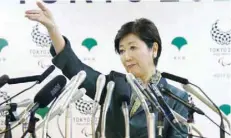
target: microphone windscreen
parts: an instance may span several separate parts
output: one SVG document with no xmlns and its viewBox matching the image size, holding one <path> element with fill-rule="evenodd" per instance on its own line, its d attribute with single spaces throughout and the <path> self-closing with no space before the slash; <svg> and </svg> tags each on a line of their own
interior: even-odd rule
<svg viewBox="0 0 231 138">
<path fill-rule="evenodd" d="M 160 74 L 162 75 L 162 77 L 175 81 L 183 84 L 189 84 L 189 83 L 188 79 L 177 76 L 169 73 L 164 72 Z"/>
<path fill-rule="evenodd" d="M 57 76 L 44 86 L 36 95 L 34 99 L 34 103 L 39 103 L 39 108 L 43 108 L 47 106 L 53 99 L 57 97 L 61 94 L 62 90 L 66 84 L 66 78 L 64 76 L 60 75 L 58 76 Z"/>
<path fill-rule="evenodd" d="M 42 73 L 40 78 L 39 80 L 39 84 L 40 83 L 48 76 L 55 70 L 55 67 L 56 66 L 52 65 L 45 71 L 44 71 L 43 75 Z"/>
<path fill-rule="evenodd" d="M 9 76 L 7 75 L 2 75 L 0 78 L 0 88 L 5 85 L 8 81 L 9 80 Z"/>
</svg>

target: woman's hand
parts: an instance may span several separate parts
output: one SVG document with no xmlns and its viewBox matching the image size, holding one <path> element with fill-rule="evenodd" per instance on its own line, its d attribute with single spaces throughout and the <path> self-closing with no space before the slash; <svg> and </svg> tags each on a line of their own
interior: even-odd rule
<svg viewBox="0 0 231 138">
<path fill-rule="evenodd" d="M 39 10 L 27 10 L 25 13 L 25 17 L 26 17 L 31 20 L 34 21 L 40 22 L 42 24 L 49 30 L 51 30 L 55 27 L 55 23 L 53 18 L 52 15 L 51 11 L 46 7 L 45 6 L 44 4 L 38 1 L 37 3 L 36 1 L 37 6 L 41 9 Z"/>
</svg>

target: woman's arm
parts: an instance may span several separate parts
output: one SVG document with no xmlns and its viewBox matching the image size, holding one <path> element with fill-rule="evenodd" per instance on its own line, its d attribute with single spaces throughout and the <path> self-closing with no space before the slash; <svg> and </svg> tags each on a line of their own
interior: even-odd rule
<svg viewBox="0 0 231 138">
<path fill-rule="evenodd" d="M 100 73 L 96 71 L 90 67 L 80 61 L 80 60 L 75 54 L 71 48 L 71 45 L 68 39 L 62 36 L 58 29 L 52 16 L 52 14 L 50 10 L 43 4 L 41 2 L 37 2 L 37 6 L 41 9 L 39 10 L 27 10 L 25 13 L 27 18 L 33 21 L 36 21 L 44 25 L 47 29 L 50 37 L 52 41 L 52 44 L 50 52 L 54 58 L 52 60 L 53 64 L 57 67 L 62 70 L 63 74 L 70 79 L 80 71 L 82 70 L 86 71 L 87 76 L 85 80 L 81 86 L 79 87 L 83 87 L 86 88 L 87 92 L 86 94 L 93 99 L 94 99 L 96 88 L 96 81 Z M 104 93 L 101 94 L 104 95 Z"/>
</svg>

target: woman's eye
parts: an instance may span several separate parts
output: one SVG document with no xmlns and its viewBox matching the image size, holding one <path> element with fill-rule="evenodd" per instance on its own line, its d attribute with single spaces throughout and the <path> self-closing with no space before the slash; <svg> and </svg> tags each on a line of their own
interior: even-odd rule
<svg viewBox="0 0 231 138">
<path fill-rule="evenodd" d="M 120 49 L 119 52 L 119 54 L 123 54 L 124 52 L 124 50 Z"/>
<path fill-rule="evenodd" d="M 130 48 L 131 50 L 135 50 L 137 48 L 135 46 L 131 46 Z"/>
</svg>

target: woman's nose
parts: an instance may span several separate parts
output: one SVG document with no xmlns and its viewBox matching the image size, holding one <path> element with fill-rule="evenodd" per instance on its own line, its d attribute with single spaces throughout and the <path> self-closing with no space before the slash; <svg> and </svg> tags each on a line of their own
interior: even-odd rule
<svg viewBox="0 0 231 138">
<path fill-rule="evenodd" d="M 126 61 L 128 61 L 132 59 L 131 53 L 127 51 L 124 53 L 124 57 Z"/>
</svg>

